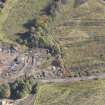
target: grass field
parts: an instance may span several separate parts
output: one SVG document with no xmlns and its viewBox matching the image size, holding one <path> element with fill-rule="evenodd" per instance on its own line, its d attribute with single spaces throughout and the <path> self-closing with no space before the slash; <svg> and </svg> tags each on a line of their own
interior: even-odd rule
<svg viewBox="0 0 105 105">
<path fill-rule="evenodd" d="M 97 80 L 95 81 L 82 82 L 63 84 L 56 84 L 58 85 L 51 84 L 47 85 L 49 84 L 42 85 L 39 87 L 38 92 L 36 98 L 35 104 L 33 105 L 105 105 L 105 81 L 103 80 Z"/>
<path fill-rule="evenodd" d="M 0 13 L 0 41 L 5 42 L 7 42 L 11 43 L 12 42 L 9 38 L 2 30 L 3 25 L 5 21 L 8 17 L 8 15 L 13 6 L 16 1 L 17 0 L 8 0 L 5 4 L 5 8 L 2 9 Z"/>
<path fill-rule="evenodd" d="M 105 73 L 105 4 L 101 3 L 97 0 L 89 0 L 85 3 L 81 5 L 76 8 L 74 8 L 74 0 L 67 0 L 67 3 L 63 5 L 60 5 L 59 10 L 57 12 L 53 22 L 49 24 L 49 35 L 52 35 L 54 39 L 60 43 L 58 44 L 61 44 L 63 48 L 63 58 L 65 66 L 65 68 L 71 72 L 75 73 L 80 76 L 87 75 L 88 71 L 88 75 L 92 75 L 96 73 Z M 97 81 L 80 82 L 68 84 L 57 84 L 59 85 L 50 84 L 40 85 L 38 91 L 35 102 L 35 105 L 105 105 L 105 80 L 95 80 Z M 7 42 L 11 42 L 16 43 L 16 39 L 18 35 L 27 31 L 29 27 L 33 24 L 33 20 L 37 13 L 38 15 L 42 9 L 47 5 L 50 0 L 8 0 L 4 8 L 0 14 L 0 41 Z"/>
<path fill-rule="evenodd" d="M 84 4 L 83 4 L 76 8 L 73 8 L 73 6 L 74 2 L 71 0 L 67 0 L 69 1 L 68 4 L 64 5 L 61 10 L 60 13 L 64 15 L 58 15 L 55 20 L 56 28 L 55 26 L 53 31 L 52 29 L 52 32 L 56 39 L 57 40 L 64 46 L 64 56 L 65 68 L 66 66 L 69 70 L 74 71 L 78 73 L 80 73 L 80 75 L 85 75 L 87 74 L 83 71 L 89 72 L 89 74 L 100 72 L 100 71 L 105 72 L 105 47 L 104 49 L 105 41 L 105 29 L 104 31 L 105 25 L 101 25 L 105 23 L 105 13 L 104 15 L 105 9 L 105 4 L 100 3 L 98 0 L 89 0 Z"/>
<path fill-rule="evenodd" d="M 54 23 L 50 23 L 49 28 L 51 28 L 49 32 L 49 35 L 54 35 L 52 36 L 56 39 L 55 40 L 59 41 L 62 46 L 63 46 L 64 51 L 64 59 L 65 67 L 71 71 L 78 73 L 78 72 L 82 75 L 86 75 L 84 71 L 88 71 L 90 74 L 100 72 L 105 72 L 105 46 L 104 48 L 105 42 L 105 29 L 104 31 L 105 25 L 102 24 L 105 22 L 105 4 L 101 3 L 97 0 L 89 0 L 85 3 L 81 5 L 76 8 L 74 8 L 74 0 L 67 0 L 67 4 L 61 5 L 60 4 L 59 11 L 57 11 L 56 16 L 53 22 Z M 50 0 L 8 0 L 5 7 L 2 12 L 0 18 L 0 40 L 7 41 L 12 41 L 16 42 L 16 38 L 17 38 L 19 33 L 20 34 L 26 32 L 30 25 L 33 24 L 32 20 L 34 19 L 35 15 L 39 13 L 41 9 L 42 9 L 47 5 Z M 99 26 L 98 22 L 99 23 L 101 24 Z"/>
<path fill-rule="evenodd" d="M 32 21 L 37 13 L 44 7 L 49 0 L 43 0 L 45 1 L 39 0 L 15 0 L 14 3 L 8 4 L 9 8 L 8 6 L 9 9 L 12 5 L 12 9 L 10 9 L 8 16 L 3 23 L 1 27 L 2 27 L 2 30 L 5 35 L 9 36 L 10 39 L 15 40 L 16 40 L 16 36 L 18 33 L 22 33 L 26 32 L 28 25 L 32 23 Z M 6 6 L 4 9 L 7 8 Z M 8 0 L 10 1 L 12 0 Z"/>
</svg>

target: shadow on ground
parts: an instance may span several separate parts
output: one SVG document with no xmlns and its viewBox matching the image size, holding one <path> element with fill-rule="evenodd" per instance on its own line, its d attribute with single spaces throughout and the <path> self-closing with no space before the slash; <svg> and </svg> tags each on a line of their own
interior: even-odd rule
<svg viewBox="0 0 105 105">
<path fill-rule="evenodd" d="M 32 43 L 32 40 L 34 40 L 34 37 L 31 36 L 30 31 L 31 27 L 34 26 L 34 20 L 29 20 L 27 23 L 23 24 L 23 27 L 26 28 L 27 31 L 26 32 L 16 33 L 17 38 L 16 41 L 18 43 L 22 45 L 26 45 L 26 46 L 30 47 Z"/>
</svg>

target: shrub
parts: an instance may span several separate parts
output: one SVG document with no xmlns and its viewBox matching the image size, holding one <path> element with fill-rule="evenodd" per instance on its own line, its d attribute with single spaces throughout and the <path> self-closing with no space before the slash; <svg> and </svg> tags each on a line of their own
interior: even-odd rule
<svg viewBox="0 0 105 105">
<path fill-rule="evenodd" d="M 36 86 L 37 88 L 37 83 L 35 83 L 32 87 L 32 91 L 31 92 L 32 94 L 36 94 L 37 90 Z"/>
<path fill-rule="evenodd" d="M 9 98 L 10 96 L 10 86 L 7 84 L 2 84 L 4 85 L 0 85 L 0 98 Z"/>
</svg>

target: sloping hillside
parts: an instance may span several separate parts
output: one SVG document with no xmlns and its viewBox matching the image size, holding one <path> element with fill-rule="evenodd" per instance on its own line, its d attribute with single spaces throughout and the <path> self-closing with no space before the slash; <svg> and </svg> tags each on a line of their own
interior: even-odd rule
<svg viewBox="0 0 105 105">
<path fill-rule="evenodd" d="M 60 12 L 60 16 L 56 17 L 55 24 L 57 24 L 55 29 L 51 31 L 53 32 L 53 34 L 56 38 L 64 47 L 64 59 L 65 65 L 69 70 L 74 71 L 78 74 L 79 72 L 79 75 L 86 75 L 88 71 L 89 76 L 90 75 L 101 71 L 104 72 L 105 70 L 104 68 L 105 64 L 105 59 L 104 61 L 105 55 L 104 56 L 105 48 L 104 49 L 105 41 L 104 39 L 105 37 L 104 30 L 105 24 L 105 4 L 103 3 L 101 3 L 97 0 L 86 0 L 88 1 L 74 8 L 72 5 L 75 4 L 70 0 L 67 4 L 62 7 Z"/>
<path fill-rule="evenodd" d="M 50 22 L 47 28 L 48 28 L 48 37 L 46 36 L 43 38 L 47 38 L 47 44 L 51 43 L 52 39 L 54 44 L 56 42 L 55 41 L 59 43 L 58 47 L 62 45 L 62 51 L 64 67 L 70 74 L 69 77 L 72 74 L 76 76 L 87 75 L 89 75 L 101 72 L 105 72 L 105 47 L 104 49 L 105 42 L 104 37 L 105 39 L 105 29 L 104 31 L 105 25 L 105 4 L 99 0 L 70 0 L 65 0 L 67 1 L 60 0 L 62 1 L 57 4 L 58 5 L 57 9 L 55 12 L 54 21 Z M 0 26 L 1 28 L 1 41 L 3 38 L 4 42 L 6 38 L 16 42 L 17 39 L 19 35 L 29 34 L 27 32 L 34 23 L 33 20 L 35 16 L 41 14 L 44 9 L 49 5 L 51 1 L 49 0 L 43 0 L 45 1 L 39 0 L 17 0 L 12 3 L 11 0 L 8 0 L 7 5 L 6 3 L 5 7 L 2 12 L 3 14 L 2 16 L 6 16 L 4 14 L 6 11 L 8 15 L 5 19 Z M 7 8 L 9 8 L 12 7 L 9 12 Z"/>
<path fill-rule="evenodd" d="M 71 83 L 70 85 L 68 84 L 54 84 L 56 85 L 52 84 L 48 85 L 49 84 L 44 85 L 41 85 L 38 90 L 38 92 L 35 103 L 34 105 L 104 105 L 105 103 L 105 81 L 97 80 L 99 81 L 95 81 L 81 82 Z"/>
<path fill-rule="evenodd" d="M 31 76 L 34 82 L 37 80 L 43 80 L 43 79 L 47 81 L 55 79 L 55 83 L 61 79 L 65 81 L 66 79 L 70 79 L 72 83 L 44 84 L 39 84 L 38 93 L 35 85 L 34 93 L 36 96 L 35 105 L 105 105 L 105 80 L 99 80 L 105 77 L 105 0 L 6 0 L 4 7 L 0 12 L 0 42 L 8 42 L 4 48 L 5 44 L 1 44 L 0 49 L 1 55 L 0 62 L 1 64 L 5 63 L 6 67 L 8 66 L 8 70 L 2 69 L 1 67 L 2 72 L 6 71 L 3 76 L 1 73 L 1 79 L 2 83 L 6 83 L 14 81 L 15 79 L 28 78 L 28 80 Z M 9 62 L 5 62 L 4 58 L 11 58 L 14 54 L 17 59 L 13 59 L 13 63 Z M 16 54 L 11 52 L 11 45 L 12 49 L 16 50 Z M 21 90 L 21 85 L 19 85 L 20 90 L 25 93 L 24 88 Z M 22 99 L 24 104 L 24 99 L 28 102 L 27 97 Z M 15 87 L 18 94 L 17 85 Z M 28 92 L 28 95 L 32 93 L 32 92 Z M 23 68 L 20 68 L 21 63 Z M 77 79 L 78 82 L 73 82 Z M 30 91 L 34 88 L 33 85 Z M 6 46 L 8 45 L 10 44 L 10 47 Z M 84 78 L 90 78 L 88 79 L 82 79 Z M 90 80 L 92 81 L 84 81 L 86 80 Z M 28 89 L 27 85 L 25 88 Z M 33 103 L 34 98 L 31 102 Z M 6 55 L 8 57 L 3 57 Z M 94 81 L 93 79 L 98 79 Z M 22 101 L 20 98 L 20 103 Z M 17 68 L 19 67 L 19 71 Z"/>
<path fill-rule="evenodd" d="M 13 6 L 8 15 L 8 17 L 3 24 L 2 29 L 6 35 L 8 35 L 14 40 L 13 38 L 16 37 L 17 34 L 23 32 L 25 32 L 28 26 L 28 25 L 32 24 L 32 19 L 33 21 L 34 17 L 38 12 L 40 10 L 44 7 L 42 6 L 45 6 L 48 1 L 49 0 L 43 0 L 45 1 L 39 0 L 17 0 L 13 5 Z"/>
</svg>

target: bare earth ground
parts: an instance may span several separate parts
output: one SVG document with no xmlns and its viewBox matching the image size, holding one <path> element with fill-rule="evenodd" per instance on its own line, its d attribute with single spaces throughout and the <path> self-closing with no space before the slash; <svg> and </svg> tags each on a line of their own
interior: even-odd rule
<svg viewBox="0 0 105 105">
<path fill-rule="evenodd" d="M 0 53 L 0 75 L 4 72 L 8 70 L 10 63 L 16 58 L 17 54 L 12 54 L 4 52 L 5 53 L 1 52 Z"/>
</svg>

